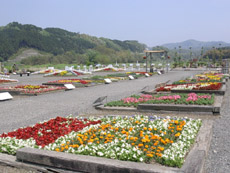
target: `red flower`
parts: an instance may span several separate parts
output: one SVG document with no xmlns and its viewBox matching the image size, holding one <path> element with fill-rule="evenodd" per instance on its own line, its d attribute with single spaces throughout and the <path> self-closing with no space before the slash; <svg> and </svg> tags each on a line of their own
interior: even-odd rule
<svg viewBox="0 0 230 173">
<path fill-rule="evenodd" d="M 41 146 L 44 147 L 44 146 L 54 142 L 55 140 L 61 136 L 68 134 L 72 131 L 78 131 L 89 125 L 101 123 L 101 121 L 88 121 L 88 119 L 84 119 L 84 122 L 75 118 L 69 118 L 69 119 L 61 117 L 57 117 L 41 124 L 36 124 L 36 125 L 32 127 L 20 128 L 15 131 L 7 133 L 8 134 L 3 133 L 0 137 L 15 137 L 18 139 L 22 139 L 27 140 L 25 139 L 33 138 L 36 142 L 36 144 Z M 67 123 L 67 119 L 69 123 Z"/>
</svg>

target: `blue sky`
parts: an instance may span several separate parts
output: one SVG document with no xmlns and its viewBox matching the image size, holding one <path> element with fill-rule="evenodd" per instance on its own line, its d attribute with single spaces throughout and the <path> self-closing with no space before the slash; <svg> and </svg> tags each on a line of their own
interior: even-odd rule
<svg viewBox="0 0 230 173">
<path fill-rule="evenodd" d="M 230 24 L 229 20 L 230 14 L 230 0 L 0 0 L 0 26 L 4 26 L 11 22 L 15 21 L 24 24 L 32 24 L 43 28 L 50 27 L 56 27 L 68 30 L 68 31 L 84 33 L 94 36 L 122 40 L 137 40 L 150 46 L 154 46 L 168 43 L 184 41 L 188 39 L 195 39 L 201 41 L 221 41 L 230 42 Z"/>
</svg>

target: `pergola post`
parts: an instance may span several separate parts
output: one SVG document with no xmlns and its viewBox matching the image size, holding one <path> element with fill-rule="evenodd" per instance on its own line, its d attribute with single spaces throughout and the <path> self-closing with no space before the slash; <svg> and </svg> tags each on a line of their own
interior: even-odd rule
<svg viewBox="0 0 230 173">
<path fill-rule="evenodd" d="M 146 58 L 145 56 L 146 60 L 146 72 L 148 72 L 147 68 L 148 66 L 148 55 L 150 58 L 150 63 L 149 68 L 150 66 L 150 73 L 151 71 L 151 67 L 153 58 L 152 55 L 154 53 L 165 53 L 167 56 L 167 51 L 163 50 L 154 50 L 152 51 L 147 50 L 143 51 L 146 53 Z M 168 56 L 167 58 L 167 65 L 168 63 Z M 168 66 L 167 68 L 167 73 L 168 71 Z"/>
</svg>

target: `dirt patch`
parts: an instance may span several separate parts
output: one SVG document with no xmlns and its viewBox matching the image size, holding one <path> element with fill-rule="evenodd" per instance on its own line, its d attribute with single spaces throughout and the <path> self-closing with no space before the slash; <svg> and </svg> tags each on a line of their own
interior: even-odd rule
<svg viewBox="0 0 230 173">
<path fill-rule="evenodd" d="M 14 60 L 11 61 L 18 62 L 19 62 L 23 59 L 28 58 L 26 57 L 37 56 L 42 56 L 37 50 L 31 49 L 26 49 L 28 50 L 24 50 L 20 55 L 16 56 Z"/>
</svg>

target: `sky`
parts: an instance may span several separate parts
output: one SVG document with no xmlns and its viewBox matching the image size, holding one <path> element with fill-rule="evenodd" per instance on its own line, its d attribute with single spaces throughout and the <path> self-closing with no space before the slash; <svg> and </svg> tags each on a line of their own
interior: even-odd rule
<svg viewBox="0 0 230 173">
<path fill-rule="evenodd" d="M 150 47 L 160 45 L 167 43 L 172 43 L 184 41 L 189 39 L 193 39 L 201 41 L 222 41 L 230 43 L 230 9 L 230 0 L 0 0 L 0 26 L 4 26 L 11 22 L 18 22 L 22 24 L 31 24 L 43 28 L 51 27 L 60 28 L 73 32 L 77 32 L 87 34 L 93 36 L 121 40 L 136 40 Z"/>
</svg>

